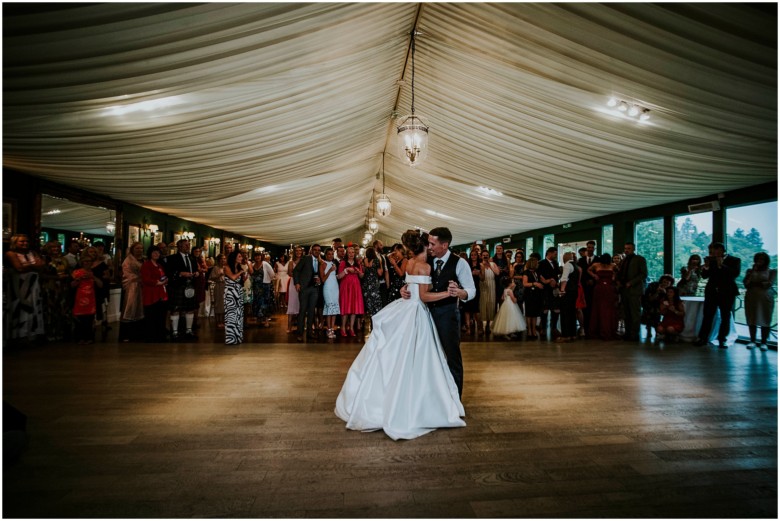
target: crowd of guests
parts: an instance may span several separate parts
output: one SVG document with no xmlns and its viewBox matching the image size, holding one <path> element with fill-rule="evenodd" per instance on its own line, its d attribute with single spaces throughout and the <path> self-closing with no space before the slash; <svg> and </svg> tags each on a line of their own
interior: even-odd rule
<svg viewBox="0 0 780 521">
<path fill-rule="evenodd" d="M 209 260 L 185 238 L 176 243 L 176 252 L 169 255 L 165 242 L 145 250 L 139 241 L 130 245 L 121 267 L 122 295 L 119 340 L 160 342 L 197 339 L 198 319 L 204 316 L 208 294 L 218 328 L 224 329 L 226 345 L 241 344 L 247 323 L 269 328 L 273 313 L 287 314 L 287 331 L 299 340 L 359 336 L 370 329 L 371 317 L 400 295 L 409 254 L 399 242 L 386 250 L 380 239 L 364 250 L 336 238 L 329 246 L 293 247 L 290 258 L 283 254 L 274 263 L 267 252 L 256 251 L 252 254 L 226 243 L 224 252 Z M 730 317 L 738 291 L 736 279 L 741 272 L 741 260 L 727 254 L 722 243 L 711 243 L 707 257 L 692 255 L 677 280 L 669 274 L 648 283 L 647 264 L 631 242 L 625 243 L 623 255 L 596 254 L 593 240 L 577 252 L 565 252 L 559 264 L 557 248 L 551 247 L 543 255 L 507 250 L 497 244 L 494 256 L 479 243 L 473 243 L 468 254 L 454 251 L 468 262 L 478 295 L 461 306 L 462 334 L 480 337 L 542 339 L 570 342 L 578 338 L 639 340 L 642 326 L 647 329 L 646 338 L 676 342 L 684 328 L 686 309 L 680 297 L 697 295 L 705 280 L 703 318 L 696 343 L 703 346 L 710 340 L 714 314 Z M 12 341 L 46 336 L 50 340 L 75 340 L 84 345 L 94 341 L 95 330 L 108 331 L 108 292 L 112 276 L 112 260 L 100 242 L 84 248 L 75 240 L 69 243 L 64 254 L 58 241 L 45 244 L 40 255 L 31 249 L 28 236 L 13 236 L 4 266 L 9 276 L 6 322 Z M 744 278 L 746 316 L 750 334 L 749 348 L 766 349 L 774 314 L 777 271 L 769 267 L 769 255 L 760 251 Z M 722 319 L 717 334 L 718 345 L 725 348 L 730 322 Z"/>
<path fill-rule="evenodd" d="M 685 327 L 686 308 L 681 297 L 698 296 L 700 284 L 705 284 L 702 320 L 694 345 L 707 345 L 712 337 L 721 348 L 726 348 L 735 301 L 740 292 L 736 280 L 741 272 L 741 260 L 727 254 L 723 243 L 711 243 L 707 257 L 692 255 L 677 279 L 668 274 L 648 283 L 647 261 L 635 252 L 635 243 L 627 242 L 622 255 L 595 255 L 595 241 L 591 241 L 576 253 L 567 251 L 559 265 L 557 248 L 550 247 L 543 256 L 532 252 L 526 261 L 523 249 L 513 255 L 499 244 L 493 257 L 478 244 L 472 245 L 469 261 L 478 291 L 478 297 L 463 307 L 464 333 L 482 335 L 492 334 L 531 340 L 550 337 L 560 342 L 569 342 L 579 338 L 639 340 L 642 327 L 646 328 L 646 338 L 676 343 Z M 746 348 L 766 350 L 773 321 L 778 270 L 769 268 L 769 256 L 764 252 L 757 252 L 743 280 L 746 289 L 744 306 L 751 339 Z M 714 318 L 718 312 L 722 318 L 716 332 L 712 331 Z"/>
</svg>

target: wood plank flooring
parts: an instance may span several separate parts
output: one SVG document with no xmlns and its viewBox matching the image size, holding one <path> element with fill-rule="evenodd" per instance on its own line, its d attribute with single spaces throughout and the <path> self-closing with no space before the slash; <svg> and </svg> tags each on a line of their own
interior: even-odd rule
<svg viewBox="0 0 780 521">
<path fill-rule="evenodd" d="M 120 344 L 114 338 L 88 346 L 58 344 L 5 352 L 3 359 L 3 398 L 28 415 L 29 445 L 17 463 L 3 468 L 3 517 L 62 518 L 296 517 L 317 518 L 590 518 L 594 517 L 777 518 L 777 352 L 747 351 L 741 344 L 725 350 L 680 344 L 668 346 L 645 343 L 468 341 L 464 343 L 466 428 L 436 431 L 417 440 L 394 442 L 382 433 L 350 432 L 332 411 L 348 367 L 363 344 L 359 339 L 296 343 L 284 331 L 281 318 L 271 329 L 250 328 L 246 343 L 237 348 L 223 346 L 221 334 L 206 320 L 197 342 L 174 344 Z"/>
</svg>

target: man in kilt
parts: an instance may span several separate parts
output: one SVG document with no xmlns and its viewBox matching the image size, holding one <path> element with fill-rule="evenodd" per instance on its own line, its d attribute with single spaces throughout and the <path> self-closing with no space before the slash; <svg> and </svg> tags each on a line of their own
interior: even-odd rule
<svg viewBox="0 0 780 521">
<path fill-rule="evenodd" d="M 202 276 L 198 269 L 196 258 L 190 254 L 191 245 L 189 239 L 181 239 L 176 243 L 178 252 L 166 257 L 164 265 L 169 281 L 169 304 L 171 324 L 171 340 L 176 342 L 179 338 L 179 332 L 180 314 L 184 313 L 186 329 L 184 338 L 188 340 L 198 339 L 192 329 L 195 315 L 198 305 L 195 295 L 193 279 Z"/>
</svg>

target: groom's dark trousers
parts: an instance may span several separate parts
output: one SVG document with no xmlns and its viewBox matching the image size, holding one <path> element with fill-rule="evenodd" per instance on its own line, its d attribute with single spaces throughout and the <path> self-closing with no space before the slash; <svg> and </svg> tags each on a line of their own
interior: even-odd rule
<svg viewBox="0 0 780 521">
<path fill-rule="evenodd" d="M 441 304 L 435 302 L 429 304 L 429 308 L 446 357 L 448 366 L 458 388 L 459 396 L 462 396 L 463 384 L 463 368 L 462 357 L 460 349 L 460 315 L 457 302 L 448 302 Z"/>
</svg>

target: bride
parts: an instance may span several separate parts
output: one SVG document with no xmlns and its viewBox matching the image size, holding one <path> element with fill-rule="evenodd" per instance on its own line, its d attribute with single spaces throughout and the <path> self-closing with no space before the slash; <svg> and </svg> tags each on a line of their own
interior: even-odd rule
<svg viewBox="0 0 780 521">
<path fill-rule="evenodd" d="M 351 430 L 372 431 L 382 429 L 394 440 L 415 438 L 442 427 L 463 427 L 466 423 L 460 418 L 466 414 L 459 398 L 458 390 L 450 371 L 433 321 L 425 303 L 448 297 L 448 292 L 429 293 L 431 267 L 427 262 L 428 234 L 409 229 L 402 237 L 402 242 L 414 255 L 407 265 L 406 282 L 412 295 L 411 299 L 397 299 L 372 317 L 373 327 L 370 337 L 352 364 L 337 399 L 335 411 Z"/>
</svg>

